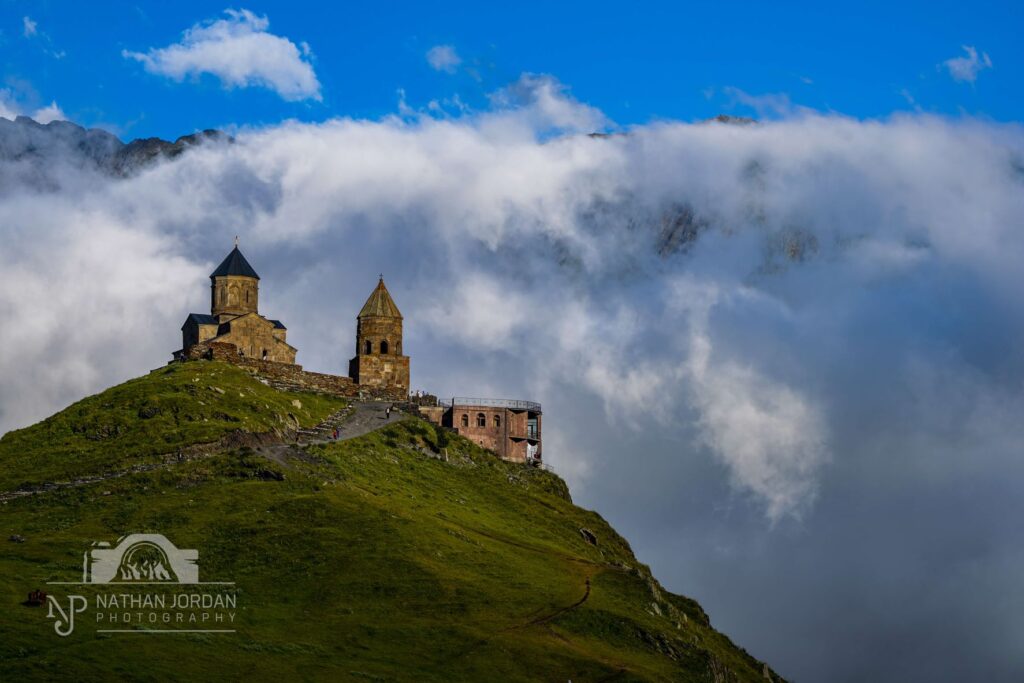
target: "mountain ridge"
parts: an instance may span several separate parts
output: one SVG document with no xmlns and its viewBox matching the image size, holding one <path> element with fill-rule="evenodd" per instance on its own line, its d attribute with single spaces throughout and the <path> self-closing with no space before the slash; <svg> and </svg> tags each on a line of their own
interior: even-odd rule
<svg viewBox="0 0 1024 683">
<path fill-rule="evenodd" d="M 42 124 L 26 116 L 18 116 L 13 120 L 0 117 L 0 162 L 30 164 L 41 173 L 58 161 L 74 167 L 92 169 L 113 177 L 127 177 L 161 160 L 176 158 L 191 148 L 205 144 L 218 143 L 230 144 L 234 139 L 220 130 L 208 129 L 179 137 L 172 142 L 156 137 L 134 139 L 126 143 L 110 132 L 99 128 L 85 128 L 67 120 L 57 120 Z"/>
</svg>

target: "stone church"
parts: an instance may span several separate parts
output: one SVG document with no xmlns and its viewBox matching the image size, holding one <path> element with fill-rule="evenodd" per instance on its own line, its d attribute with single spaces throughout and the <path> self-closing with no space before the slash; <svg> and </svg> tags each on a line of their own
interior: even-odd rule
<svg viewBox="0 0 1024 683">
<path fill-rule="evenodd" d="M 297 350 L 286 341 L 287 330 L 280 321 L 267 318 L 258 312 L 259 277 L 238 248 L 236 239 L 235 247 L 211 275 L 211 314 L 190 313 L 182 327 L 182 349 L 173 353 L 176 361 L 202 359 L 223 361 L 244 367 L 277 388 L 319 392 L 354 398 L 414 402 L 422 416 L 467 438 L 506 460 L 541 465 L 541 404 L 530 401 L 502 399 L 460 398 L 441 400 L 428 394 L 410 397 L 410 358 L 403 354 L 403 317 L 381 277 L 357 316 L 355 356 L 348 361 L 349 377 L 307 371 L 295 363 Z"/>
<path fill-rule="evenodd" d="M 259 277 L 235 244 L 234 248 L 211 275 L 211 315 L 191 313 L 182 327 L 183 345 L 181 354 L 186 355 L 195 344 L 213 342 L 234 344 L 240 356 L 282 363 L 295 363 L 296 349 L 286 342 L 287 328 L 278 320 L 269 319 L 258 313 Z"/>
<path fill-rule="evenodd" d="M 410 358 L 402 353 L 403 317 L 381 278 L 358 314 L 355 356 L 349 360 L 349 378 L 307 372 L 295 363 L 297 350 L 287 342 L 287 329 L 280 321 L 267 318 L 258 312 L 259 277 L 235 243 L 235 247 L 211 275 L 211 314 L 190 313 L 182 327 L 182 349 L 174 353 L 175 359 L 213 358 L 250 366 L 261 374 L 291 380 L 345 395 L 375 395 L 407 399 L 410 382 Z"/>
</svg>

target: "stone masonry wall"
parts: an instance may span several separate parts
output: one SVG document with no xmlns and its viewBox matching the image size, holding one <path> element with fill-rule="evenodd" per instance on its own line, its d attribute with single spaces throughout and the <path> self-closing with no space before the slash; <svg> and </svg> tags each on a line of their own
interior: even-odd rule
<svg viewBox="0 0 1024 683">
<path fill-rule="evenodd" d="M 370 355 L 360 354 L 350 361 L 350 373 L 362 387 L 393 387 L 396 392 L 407 393 L 410 381 L 410 360 L 408 356 L 385 355 L 378 354 Z"/>
<path fill-rule="evenodd" d="M 183 360 L 197 360 L 201 359 L 221 361 L 245 368 L 253 374 L 263 379 L 276 388 L 297 391 L 307 391 L 351 398 L 394 400 L 408 400 L 404 390 L 387 390 L 356 385 L 352 378 L 302 370 L 302 366 L 289 363 L 281 363 L 240 356 L 234 344 L 219 342 L 208 342 L 194 345 Z"/>
</svg>

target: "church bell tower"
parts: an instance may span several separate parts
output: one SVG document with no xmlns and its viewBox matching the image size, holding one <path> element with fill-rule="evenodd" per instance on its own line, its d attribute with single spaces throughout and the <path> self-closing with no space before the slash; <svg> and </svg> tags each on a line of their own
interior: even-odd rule
<svg viewBox="0 0 1024 683">
<path fill-rule="evenodd" d="M 356 356 L 349 361 L 349 373 L 352 379 L 361 386 L 383 389 L 403 399 L 408 395 L 410 380 L 410 368 L 409 357 L 402 354 L 403 318 L 381 277 L 377 285 L 372 292 L 357 317 Z"/>
<path fill-rule="evenodd" d="M 216 270 L 210 275 L 211 283 L 211 314 L 221 322 L 248 313 L 258 312 L 258 287 L 260 278 L 239 250 L 236 239 L 234 248 Z"/>
</svg>

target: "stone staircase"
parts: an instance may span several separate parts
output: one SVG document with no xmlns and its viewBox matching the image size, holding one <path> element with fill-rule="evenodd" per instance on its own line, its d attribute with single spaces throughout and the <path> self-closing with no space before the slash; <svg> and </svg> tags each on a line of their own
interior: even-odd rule
<svg viewBox="0 0 1024 683">
<path fill-rule="evenodd" d="M 333 429 L 338 428 L 339 432 L 338 441 L 357 437 L 376 430 L 395 422 L 409 414 L 396 406 L 389 419 L 385 411 L 392 403 L 385 401 L 353 401 L 348 407 L 334 413 L 312 428 L 298 430 L 296 441 L 299 446 L 329 442 L 333 440 Z"/>
<path fill-rule="evenodd" d="M 357 409 L 351 404 L 333 413 L 316 425 L 310 428 L 297 430 L 296 437 L 298 445 L 304 445 L 321 443 L 333 440 L 333 432 L 336 427 L 341 431 L 344 425 Z"/>
</svg>

